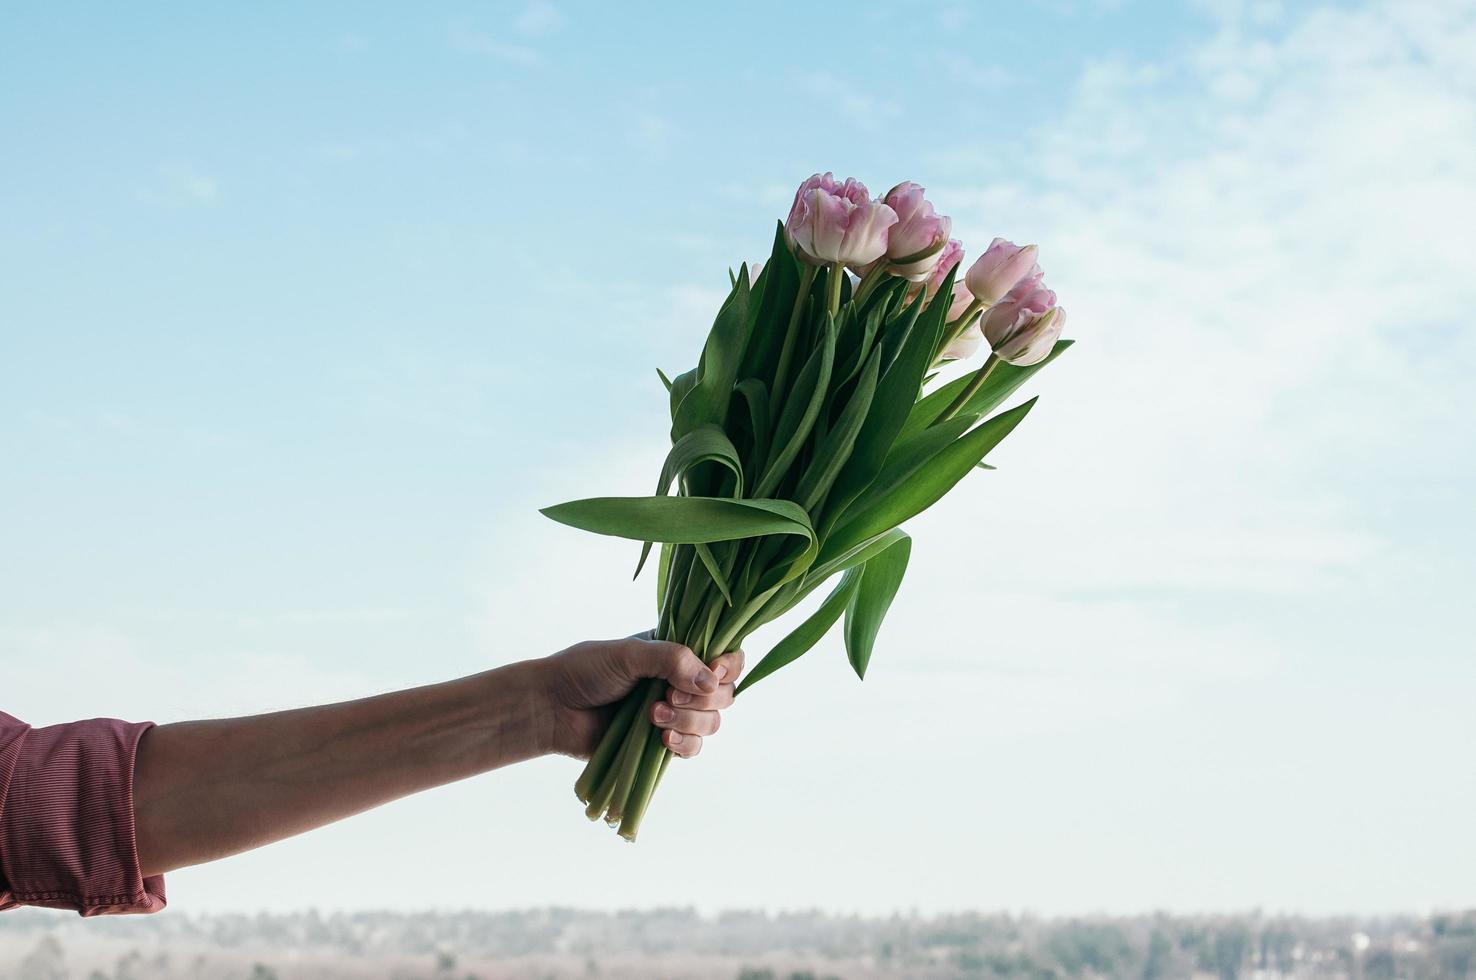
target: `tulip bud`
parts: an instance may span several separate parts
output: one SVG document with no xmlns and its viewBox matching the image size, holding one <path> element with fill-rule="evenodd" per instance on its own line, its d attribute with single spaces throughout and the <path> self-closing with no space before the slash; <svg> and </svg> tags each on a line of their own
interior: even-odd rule
<svg viewBox="0 0 1476 980">
<path fill-rule="evenodd" d="M 851 178 L 840 184 L 828 173 L 813 175 L 798 188 L 786 226 L 786 233 L 799 258 L 811 265 L 839 264 L 855 268 L 866 266 L 886 254 L 889 229 L 898 222 L 897 214 L 884 203 L 871 201 L 865 185 Z"/>
<path fill-rule="evenodd" d="M 984 252 L 967 271 L 965 279 L 973 295 L 987 304 L 996 304 L 1024 279 L 1041 276 L 1036 260 L 1038 250 L 1035 245 L 1020 247 L 996 237 Z"/>
<path fill-rule="evenodd" d="M 994 353 L 1000 360 L 1019 366 L 1028 366 L 1040 362 L 1051 352 L 1064 327 L 1065 311 L 1055 305 L 1057 296 L 1038 279 L 1031 278 L 1022 282 L 1000 302 L 985 313 L 982 322 L 982 332 Z"/>
<path fill-rule="evenodd" d="M 957 281 L 953 287 L 950 305 L 946 318 L 955 334 L 938 356 L 938 362 L 966 359 L 972 356 L 984 342 L 978 312 L 970 317 L 967 324 L 961 326 L 957 323 L 977 302 L 963 281 Z"/>
<path fill-rule="evenodd" d="M 946 317 L 947 323 L 953 323 L 963 316 L 974 303 L 974 297 L 967 287 L 966 283 L 959 281 L 954 284 L 951 296 L 950 306 Z"/>
<path fill-rule="evenodd" d="M 937 261 L 923 283 L 928 301 L 932 299 L 948 276 L 961 262 L 964 254 L 962 243 L 957 240 L 950 239 L 939 254 Z M 958 297 L 958 286 L 963 285 L 963 280 L 959 280 L 955 285 L 954 300 Z M 956 318 L 957 313 L 951 310 L 950 319 Z"/>
<path fill-rule="evenodd" d="M 888 272 L 917 283 L 926 280 L 939 261 L 950 240 L 951 217 L 937 215 L 933 206 L 924 196 L 924 188 L 915 183 L 903 182 L 887 193 L 885 202 L 897 215 L 898 221 L 889 234 L 887 252 Z"/>
<path fill-rule="evenodd" d="M 952 340 L 939 356 L 940 361 L 964 360 L 973 356 L 983 344 L 985 339 L 979 322 L 976 318 L 968 327 Z"/>
</svg>

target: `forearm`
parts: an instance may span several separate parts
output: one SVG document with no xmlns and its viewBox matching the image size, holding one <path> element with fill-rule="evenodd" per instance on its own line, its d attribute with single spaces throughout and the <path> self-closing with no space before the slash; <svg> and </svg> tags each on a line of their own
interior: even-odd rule
<svg viewBox="0 0 1476 980">
<path fill-rule="evenodd" d="M 146 876 L 233 854 L 301 833 L 409 794 L 530 758 L 549 750 L 552 720 L 542 697 L 538 661 L 516 664 L 449 682 L 349 702 L 243 718 L 179 723 L 155 728 L 144 737 L 138 749 L 134 793 L 139 859 Z"/>
</svg>

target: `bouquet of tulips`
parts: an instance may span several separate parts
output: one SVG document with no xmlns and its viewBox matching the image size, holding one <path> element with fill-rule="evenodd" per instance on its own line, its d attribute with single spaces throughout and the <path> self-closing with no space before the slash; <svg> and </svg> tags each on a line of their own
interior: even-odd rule
<svg viewBox="0 0 1476 980">
<path fill-rule="evenodd" d="M 709 662 L 831 581 L 829 597 L 749 671 L 740 692 L 806 653 L 843 615 L 845 648 L 856 674 L 864 677 L 881 624 L 906 570 L 912 541 L 898 526 L 935 503 L 974 469 L 1029 412 L 1035 399 L 989 417 L 1012 392 L 1071 343 L 1059 339 L 1065 316 L 1036 263 L 1037 248 L 995 239 L 960 278 L 964 250 L 918 184 L 903 182 L 875 201 L 862 183 L 825 173 L 803 182 L 762 266 L 739 267 L 694 369 L 662 380 L 670 394 L 671 446 L 652 496 L 591 498 L 548 507 L 542 513 L 572 527 L 644 542 L 637 575 L 656 544 L 657 639 L 682 643 Z M 591 820 L 601 817 L 632 841 L 671 756 L 648 717 L 666 682 L 652 680 L 625 699 L 575 786 Z M 970 358 L 986 341 L 991 351 L 978 367 L 942 384 L 935 379 L 946 362 Z"/>
</svg>

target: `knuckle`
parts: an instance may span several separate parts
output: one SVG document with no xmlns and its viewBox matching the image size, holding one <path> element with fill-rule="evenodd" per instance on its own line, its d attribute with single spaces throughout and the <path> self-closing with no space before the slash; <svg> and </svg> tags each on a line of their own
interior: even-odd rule
<svg viewBox="0 0 1476 980">
<path fill-rule="evenodd" d="M 611 659 L 627 672 L 633 671 L 639 664 L 642 651 L 639 643 L 631 640 L 624 640 L 612 646 L 608 652 Z"/>
</svg>

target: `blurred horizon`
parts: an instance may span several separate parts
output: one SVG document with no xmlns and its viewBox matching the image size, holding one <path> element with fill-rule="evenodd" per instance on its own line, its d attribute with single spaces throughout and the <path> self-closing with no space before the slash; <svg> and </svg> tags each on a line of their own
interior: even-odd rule
<svg viewBox="0 0 1476 980">
<path fill-rule="evenodd" d="M 1204 916 L 1075 917 L 1051 919 L 976 913 L 876 918 L 839 917 L 811 910 L 777 915 L 734 909 L 706 917 L 682 908 L 596 912 L 549 908 L 503 912 L 380 912 L 155 916 L 141 920 L 77 920 L 29 910 L 0 918 L 0 962 L 9 957 L 18 965 L 16 980 L 56 980 L 88 969 L 88 980 L 169 980 L 180 975 L 261 980 L 337 980 L 389 976 L 397 980 L 483 980 L 534 976 L 547 980 L 581 977 L 764 980 L 928 980 L 972 976 L 1050 980 L 1063 976 L 1206 980 L 1233 980 L 1246 974 L 1266 980 L 1462 980 L 1476 971 L 1476 912 L 1425 917 L 1319 918 L 1265 916 L 1257 913 Z"/>
<path fill-rule="evenodd" d="M 796 184 L 815 170 L 858 176 L 877 192 L 904 178 L 922 182 L 973 258 L 994 235 L 1036 243 L 1077 345 L 1018 394 L 1042 400 L 982 473 L 914 523 L 912 567 L 860 684 L 834 637 L 742 699 L 698 760 L 670 772 L 634 848 L 587 824 L 570 791 L 578 764 L 549 758 L 421 795 L 264 850 L 168 876 L 172 911 L 375 907 L 389 889 L 423 906 L 814 907 L 838 913 L 997 908 L 1061 915 L 1256 908 L 1308 914 L 1422 912 L 1476 905 L 1476 671 L 1464 609 L 1476 574 L 1476 339 L 1470 238 L 1476 203 L 1476 3 L 1065 0 L 993 10 L 964 4 L 860 3 L 837 12 L 775 3 L 630 11 L 590 3 L 521 1 L 414 9 L 388 4 L 138 9 L 66 4 L 0 10 L 0 107 L 9 126 L 0 165 L 0 709 L 39 725 L 95 715 L 166 721 L 267 711 L 427 683 L 650 626 L 653 578 L 629 581 L 637 549 L 553 525 L 536 508 L 579 496 L 648 492 L 666 448 L 665 397 L 655 373 L 692 364 L 734 267 L 764 255 Z M 750 641 L 750 662 L 783 633 L 769 628 Z"/>
</svg>

